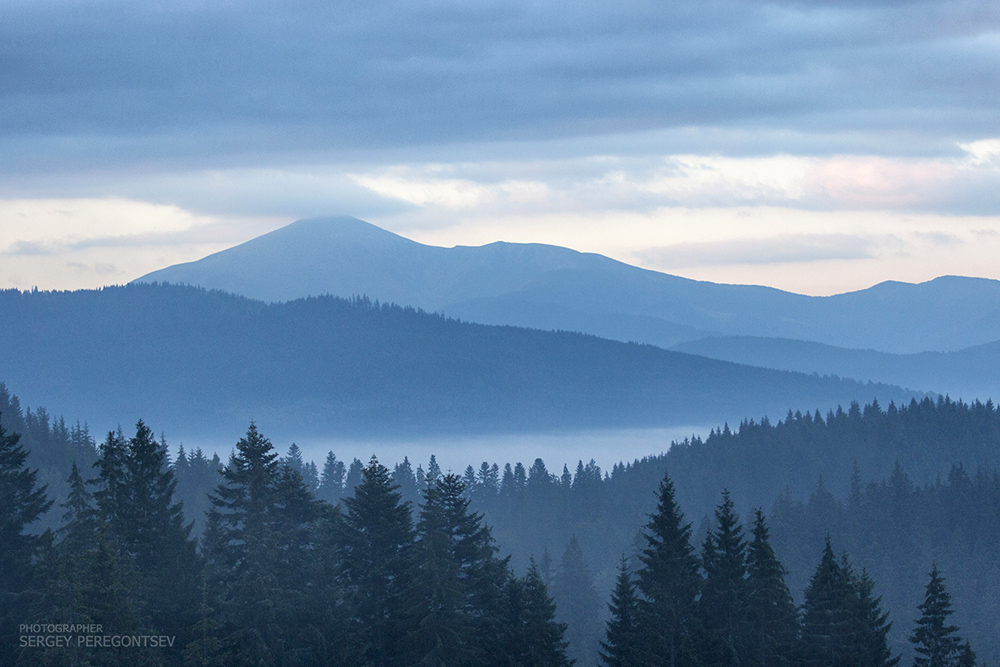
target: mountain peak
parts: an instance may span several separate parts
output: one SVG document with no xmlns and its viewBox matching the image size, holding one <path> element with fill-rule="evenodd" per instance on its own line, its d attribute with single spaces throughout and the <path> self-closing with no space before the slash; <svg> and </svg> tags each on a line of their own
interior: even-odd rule
<svg viewBox="0 0 1000 667">
<path fill-rule="evenodd" d="M 252 244 L 268 244 L 288 242 L 312 244 L 318 242 L 322 246 L 304 245 L 299 250 L 331 250 L 339 246 L 361 243 L 390 243 L 419 244 L 406 238 L 372 224 L 350 216 L 328 217 L 301 219 L 235 247 L 231 250 Z"/>
<path fill-rule="evenodd" d="M 394 302 L 475 322 L 585 332 L 617 340 L 645 342 L 664 347 L 709 335 L 774 337 L 816 341 L 830 345 L 901 353 L 929 350 L 950 350 L 1000 339 L 1000 281 L 945 276 L 919 285 L 889 280 L 866 290 L 820 298 L 758 287 L 698 282 L 621 263 L 610 258 L 552 245 L 498 242 L 480 246 L 441 247 L 421 244 L 351 216 L 303 219 L 235 247 L 187 264 L 177 265 L 146 275 L 136 281 L 190 284 L 272 302 L 329 294 L 344 297 L 363 295 L 382 302 Z"/>
</svg>

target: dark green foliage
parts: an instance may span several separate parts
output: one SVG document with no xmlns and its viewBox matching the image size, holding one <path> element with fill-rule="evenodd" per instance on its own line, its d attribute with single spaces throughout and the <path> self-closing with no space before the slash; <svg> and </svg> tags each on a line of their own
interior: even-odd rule
<svg viewBox="0 0 1000 667">
<path fill-rule="evenodd" d="M 563 638 L 567 626 L 555 621 L 555 606 L 533 558 L 523 579 L 509 578 L 503 591 L 501 628 L 502 638 L 497 656 L 492 660 L 492 664 L 525 667 L 540 665 L 555 667 L 568 667 L 572 664 L 566 655 L 566 643 Z"/>
<path fill-rule="evenodd" d="M 601 600 L 594 587 L 594 580 L 579 543 L 574 536 L 569 541 L 552 578 L 551 591 L 557 606 L 557 620 L 568 625 L 565 637 L 568 643 L 567 653 L 579 667 L 589 667 L 596 664 L 598 656 L 598 639 L 601 627 Z"/>
<path fill-rule="evenodd" d="M 808 667 L 844 667 L 851 665 L 854 651 L 852 614 L 854 605 L 850 576 L 837 561 L 828 538 L 820 561 L 806 589 L 802 615 L 803 658 Z"/>
<path fill-rule="evenodd" d="M 893 656 L 888 644 L 888 635 L 892 628 L 888 612 L 883 610 L 880 596 L 874 596 L 875 583 L 864 569 L 863 569 L 860 575 L 855 575 L 852 582 L 855 590 L 855 601 L 856 607 L 854 618 L 856 628 L 854 637 L 857 645 L 856 664 L 872 667 L 895 667 L 901 660 L 901 656 Z"/>
<path fill-rule="evenodd" d="M 217 454 L 213 454 L 210 459 L 199 447 L 189 453 L 181 446 L 177 457 L 172 467 L 176 478 L 175 499 L 183 506 L 185 519 L 193 523 L 192 536 L 199 537 L 203 534 L 206 514 L 211 507 L 210 494 L 222 480 L 220 475 L 222 464 Z"/>
<path fill-rule="evenodd" d="M 46 486 L 46 494 L 57 506 L 65 501 L 68 490 L 66 484 L 74 461 L 82 470 L 88 470 L 97 457 L 96 445 L 86 425 L 78 422 L 69 427 L 63 417 L 53 418 L 44 407 L 22 409 L 20 400 L 0 381 L 0 416 L 5 429 L 10 433 L 20 434 L 19 445 L 29 454 L 24 465 L 35 472 L 38 487 Z M 33 532 L 41 533 L 46 529 L 56 529 L 59 525 L 60 516 L 58 512 L 45 512 L 35 520 Z"/>
<path fill-rule="evenodd" d="M 0 422 L 0 542 L 3 546 L 0 556 L 0 595 L 9 596 L 21 590 L 27 584 L 33 552 L 39 547 L 39 537 L 26 532 L 26 528 L 48 510 L 52 503 L 46 497 L 45 488 L 36 484 L 36 472 L 27 468 L 26 463 L 29 453 L 19 444 L 20 434 L 7 432 Z"/>
<path fill-rule="evenodd" d="M 487 658 L 488 638 L 496 633 L 495 607 L 500 597 L 500 585 L 506 573 L 506 564 L 495 559 L 496 549 L 489 531 L 481 522 L 481 516 L 468 510 L 469 500 L 464 496 L 465 486 L 456 475 L 447 474 L 438 478 L 425 491 L 417 528 L 418 539 L 414 550 L 415 566 L 412 585 L 407 597 L 411 600 L 406 613 L 414 618 L 413 627 L 407 637 L 407 651 L 411 661 L 421 664 L 447 665 L 482 664 Z"/>
<path fill-rule="evenodd" d="M 638 557 L 643 566 L 638 572 L 638 587 L 642 595 L 640 602 L 640 616 L 643 629 L 642 639 L 644 659 L 671 667 L 688 663 L 694 650 L 695 633 L 694 618 L 695 600 L 700 588 L 699 564 L 691 545 L 691 526 L 683 522 L 683 516 L 675 500 L 673 483 L 666 475 L 660 483 L 656 512 L 651 515 L 642 535 L 645 545 Z"/>
<path fill-rule="evenodd" d="M 106 582 L 114 582 L 113 576 L 103 581 L 95 579 L 95 573 L 99 540 L 106 540 L 104 528 L 98 520 L 92 495 L 74 462 L 69 479 L 69 497 L 62 505 L 64 509 L 62 527 L 56 532 L 57 542 L 49 548 L 44 559 L 46 598 L 44 605 L 52 615 L 72 623 L 90 623 L 99 611 L 94 604 L 101 597 L 96 588 Z M 59 651 L 49 654 L 49 658 L 70 663 L 75 656 L 72 651 Z"/>
<path fill-rule="evenodd" d="M 758 543 L 758 527 L 746 549 L 744 621 L 751 628 L 740 661 L 753 666 L 770 650 L 772 665 L 799 658 L 783 649 L 794 621 L 775 551 L 788 566 L 791 588 L 799 592 L 828 531 L 858 557 L 858 570 L 834 558 L 849 585 L 849 633 L 853 663 L 889 667 L 910 630 L 891 627 L 885 609 L 907 609 L 902 603 L 921 591 L 914 563 L 947 563 L 956 591 L 956 616 L 980 650 L 992 655 L 994 636 L 988 631 L 997 599 L 985 593 L 997 579 L 998 527 L 994 526 L 1000 501 L 1000 475 L 986 468 L 972 475 L 955 465 L 941 481 L 922 485 L 896 464 L 885 482 L 865 482 L 870 470 L 852 464 L 848 482 L 831 483 L 826 473 L 805 504 L 791 492 L 781 497 L 772 514 L 774 545 Z M 782 424 L 742 425 L 738 433 L 725 428 L 703 442 L 696 439 L 675 446 L 669 455 L 614 467 L 606 477 L 595 464 L 560 467 L 562 476 L 552 475 L 543 463 L 508 465 L 502 479 L 499 465 L 486 463 L 464 479 L 461 497 L 470 499 L 514 553 L 514 568 L 524 568 L 530 553 L 556 552 L 576 533 L 582 562 L 595 563 L 596 583 L 603 597 L 614 586 L 615 572 L 605 559 L 608 550 L 648 547 L 633 541 L 639 519 L 657 500 L 648 490 L 662 478 L 663 467 L 701 458 L 707 479 L 725 469 L 731 452 L 707 447 L 730 440 L 751 447 L 793 427 L 804 440 L 837 427 L 848 451 L 870 435 L 875 443 L 891 441 L 896 430 L 918 415 L 947 444 L 984 425 L 995 411 L 991 405 L 966 408 L 945 400 L 886 410 L 856 406 L 828 418 L 792 415 Z M 366 627 L 353 621 L 358 599 L 346 575 L 347 502 L 341 514 L 309 497 L 308 462 L 276 468 L 272 477 L 273 569 L 269 585 L 258 587 L 268 620 L 247 635 L 234 634 L 239 623 L 231 614 L 231 573 L 219 510 L 210 515 L 203 543 L 208 569 L 203 583 L 194 586 L 185 638 L 197 660 L 236 659 L 233 646 L 267 649 L 240 654 L 248 661 L 278 656 L 288 664 L 313 664 L 322 658 L 357 665 L 370 650 Z M 131 440 L 143 440 L 154 456 L 165 448 L 148 433 L 128 440 L 121 432 L 109 434 L 98 469 L 103 479 L 95 491 L 99 530 L 91 535 L 91 557 L 77 559 L 82 583 L 65 574 L 60 549 L 76 519 L 36 550 L 38 580 L 61 579 L 61 586 L 41 587 L 53 606 L 71 615 L 102 617 L 118 627 L 150 628 L 152 616 L 164 613 L 148 601 L 149 571 L 124 539 L 134 540 L 121 518 L 136 508 L 127 479 L 154 466 L 129 463 Z M 693 617 L 687 619 L 682 655 L 705 665 L 724 661 L 724 641 L 707 641 L 734 619 L 708 611 L 715 603 L 722 559 L 737 525 L 734 492 L 727 511 L 725 500 L 713 528 L 705 518 L 705 583 Z M 504 565 L 494 559 L 494 586 L 484 588 L 454 623 L 438 623 L 442 633 L 466 634 L 470 618 L 484 640 L 477 653 L 499 663 L 513 655 L 502 648 L 513 629 L 504 599 L 523 599 L 523 589 L 509 587 Z M 410 583 L 399 595 L 396 629 L 406 639 L 399 651 L 411 649 L 423 604 L 414 575 L 421 567 L 417 546 L 406 561 Z M 194 478 L 192 462 L 200 458 L 209 479 L 216 474 L 210 461 L 197 452 L 182 452 L 170 466 L 178 481 L 172 504 L 192 496 L 181 484 Z M 559 580 L 563 568 L 553 563 L 541 577 L 560 601 L 556 619 L 567 620 Z M 690 491 L 706 481 L 687 474 L 673 496 L 675 508 L 702 494 Z M 423 469 L 414 474 L 405 461 L 394 469 L 389 482 L 415 489 Z M 346 469 L 338 481 L 334 456 L 328 490 L 349 494 Z M 100 563 L 105 580 L 118 583 L 106 590 L 86 589 Z M 64 507 L 83 479 L 69 471 L 70 482 L 62 481 Z M 365 466 L 356 461 L 351 486 L 362 483 Z M 755 653 L 752 637 L 766 635 L 771 644 Z M 961 426 L 953 433 L 937 431 L 938 419 Z M 782 611 L 777 614 L 752 611 L 756 602 Z M 878 581 L 890 605 L 874 594 L 873 579 Z M 580 625 L 571 622 L 563 639 L 569 639 Z M 831 448 L 823 455 L 835 461 L 842 453 Z M 759 619 L 779 620 L 768 631 Z M 989 441 L 988 427 L 976 436 Z M 696 517 L 705 509 L 695 501 Z"/>
<path fill-rule="evenodd" d="M 51 506 L 51 501 L 47 500 L 44 487 L 39 488 L 36 482 L 36 472 L 26 467 L 28 452 L 19 444 L 20 436 L 16 433 L 8 433 L 0 421 L 0 663 L 13 665 L 17 642 L 14 628 L 28 617 L 30 590 L 33 586 L 34 559 L 43 542 L 39 536 L 30 534 L 26 529 Z"/>
<path fill-rule="evenodd" d="M 698 615 L 701 621 L 702 658 L 707 664 L 734 667 L 741 664 L 745 658 L 749 630 L 747 617 L 746 554 L 747 547 L 743 535 L 743 529 L 735 512 L 734 505 L 728 492 L 723 492 L 723 501 L 715 511 L 716 525 L 706 538 L 703 551 L 702 564 L 705 574 L 698 605 Z"/>
<path fill-rule="evenodd" d="M 422 487 L 417 482 L 415 475 L 408 457 L 404 457 L 403 462 L 396 464 L 393 473 L 393 482 L 398 486 L 402 499 L 416 506 L 422 498 L 419 497 Z"/>
<path fill-rule="evenodd" d="M 332 505 L 337 504 L 343 494 L 346 474 L 346 466 L 332 452 L 328 452 L 320 476 L 317 491 L 318 498 Z"/>
<path fill-rule="evenodd" d="M 359 459 L 354 458 L 349 467 L 345 479 L 345 485 L 343 491 L 343 496 L 348 496 L 354 494 L 356 487 L 361 483 L 365 466 Z M 420 479 L 420 475 L 418 475 L 418 480 Z"/>
<path fill-rule="evenodd" d="M 978 667 L 977 658 L 975 653 L 972 649 L 970 644 L 967 640 L 961 647 L 958 658 L 956 662 L 957 667 Z"/>
<path fill-rule="evenodd" d="M 272 650 L 277 641 L 273 634 L 276 629 L 276 612 L 273 595 L 277 587 L 278 538 L 276 525 L 277 485 L 279 470 L 278 455 L 269 441 L 251 424 L 245 437 L 240 440 L 228 464 L 222 471 L 223 482 L 218 486 L 212 498 L 213 508 L 206 537 L 208 556 L 214 571 L 213 582 L 220 587 L 217 597 L 220 603 L 219 611 L 225 631 L 224 646 L 235 658 L 248 664 L 263 663 L 273 659 Z"/>
<path fill-rule="evenodd" d="M 96 466 L 100 475 L 96 499 L 98 514 L 106 532 L 106 543 L 98 549 L 97 570 L 108 567 L 121 573 L 108 575 L 123 581 L 133 579 L 135 583 L 134 595 L 142 614 L 141 622 L 151 631 L 177 637 L 178 644 L 185 644 L 194 622 L 198 591 L 200 563 L 190 536 L 191 526 L 184 524 L 181 504 L 173 502 L 176 481 L 168 462 L 166 444 L 156 441 L 151 430 L 141 420 L 137 423 L 135 435 L 126 441 L 120 433 L 109 433 Z"/>
<path fill-rule="evenodd" d="M 642 663 L 640 650 L 641 642 L 639 620 L 639 605 L 636 586 L 628 567 L 628 560 L 623 555 L 616 584 L 608 607 L 610 617 L 606 624 L 606 639 L 600 642 L 601 649 L 600 656 L 605 667 L 639 667 Z"/>
<path fill-rule="evenodd" d="M 409 505 L 403 502 L 386 468 L 373 457 L 363 471 L 362 479 L 354 491 L 354 496 L 343 500 L 346 507 L 342 537 L 342 573 L 356 618 L 356 633 L 364 647 L 366 661 L 374 665 L 393 665 L 401 656 L 406 634 L 404 594 L 413 582 L 412 549 L 414 534 Z"/>
<path fill-rule="evenodd" d="M 901 658 L 892 656 L 888 647 L 887 636 L 891 626 L 878 598 L 873 596 L 874 583 L 866 572 L 856 574 L 845 553 L 839 564 L 832 553 L 831 540 L 827 539 L 820 562 L 806 590 L 802 616 L 802 656 L 807 665 L 830 667 L 861 665 L 873 667 L 894 667 Z"/>
<path fill-rule="evenodd" d="M 753 537 L 747 548 L 746 615 L 748 625 L 746 663 L 749 667 L 783 667 L 794 663 L 798 653 L 798 616 L 792 596 L 785 582 L 786 570 L 778 560 L 770 544 L 768 528 L 763 513 L 758 509 L 755 514 Z"/>
<path fill-rule="evenodd" d="M 935 563 L 932 567 L 926 589 L 924 601 L 919 607 L 921 615 L 910 639 L 915 646 L 917 656 L 914 661 L 914 667 L 954 667 L 962 654 L 961 640 L 957 634 L 959 627 L 949 624 L 949 617 L 952 613 L 950 596 L 945 588 L 943 579 Z"/>
<path fill-rule="evenodd" d="M 830 532 L 837 543 L 845 545 L 858 562 L 879 585 L 883 607 L 897 618 L 907 618 L 923 601 L 927 562 L 937 562 L 939 569 L 956 573 L 949 582 L 949 592 L 955 601 L 955 619 L 971 639 L 980 655 L 999 656 L 1000 644 L 992 620 L 1000 611 L 1000 598 L 983 592 L 1000 587 L 1000 477 L 995 470 L 983 469 L 971 475 L 958 465 L 941 479 L 931 484 L 917 485 L 901 469 L 882 482 L 857 485 L 845 503 L 835 501 L 837 521 Z M 807 552 L 822 545 L 822 537 L 816 537 L 817 527 L 801 503 L 793 500 L 777 503 L 771 513 L 775 548 L 790 571 L 789 584 L 794 591 L 804 586 L 802 574 L 810 559 Z M 910 629 L 897 621 L 886 635 L 893 654 L 902 654 L 902 662 L 909 664 L 913 659 L 913 645 L 908 641 Z"/>
</svg>

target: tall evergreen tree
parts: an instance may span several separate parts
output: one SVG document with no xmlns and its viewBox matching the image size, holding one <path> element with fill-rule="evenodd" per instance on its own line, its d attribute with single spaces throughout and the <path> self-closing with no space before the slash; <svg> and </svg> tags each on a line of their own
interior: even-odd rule
<svg viewBox="0 0 1000 667">
<path fill-rule="evenodd" d="M 669 476 L 665 475 L 659 487 L 657 508 L 644 529 L 642 536 L 646 544 L 639 557 L 643 566 L 638 573 L 638 587 L 642 595 L 640 602 L 640 619 L 644 659 L 648 664 L 676 667 L 693 659 L 693 632 L 695 600 L 700 588 L 699 565 L 690 542 L 691 526 L 683 521 L 683 516 L 675 500 L 674 488 Z"/>
<path fill-rule="evenodd" d="M 423 489 L 418 486 L 413 469 L 408 457 L 404 456 L 403 462 L 395 465 L 393 472 L 393 483 L 399 487 L 399 491 L 403 500 L 408 501 L 415 505 L 422 499 L 419 496 Z"/>
<path fill-rule="evenodd" d="M 198 597 L 200 563 L 190 536 L 191 526 L 185 525 L 182 506 L 174 501 L 176 481 L 170 468 L 165 443 L 157 441 L 152 431 L 141 420 L 136 424 L 136 435 L 128 440 L 124 460 L 126 506 L 118 509 L 125 514 L 117 518 L 118 535 L 125 553 L 134 564 L 142 598 L 148 610 L 152 630 L 176 637 L 184 644 L 193 624 Z"/>
<path fill-rule="evenodd" d="M 600 611 L 601 601 L 595 589 L 593 579 L 578 540 L 573 536 L 568 543 L 553 577 L 551 591 L 557 605 L 557 620 L 568 625 L 565 637 L 568 643 L 567 654 L 581 667 L 595 666 L 598 656 L 598 641 L 600 630 Z"/>
<path fill-rule="evenodd" d="M 555 604 L 549 594 L 535 562 L 531 558 L 527 572 L 522 579 L 510 578 L 506 588 L 506 602 L 507 612 L 505 638 L 501 659 L 497 664 L 526 666 L 569 667 L 572 663 L 566 655 L 566 643 L 563 638 L 567 626 L 555 620 Z"/>
<path fill-rule="evenodd" d="M 240 439 L 228 464 L 222 471 L 223 482 L 216 488 L 212 498 L 213 509 L 210 515 L 206 538 L 207 552 L 221 589 L 218 595 L 223 626 L 225 648 L 236 661 L 247 665 L 268 664 L 274 661 L 273 648 L 277 643 L 274 598 L 277 587 L 278 565 L 278 539 L 276 526 L 277 482 L 279 471 L 278 453 L 252 422 L 245 437 Z"/>
<path fill-rule="evenodd" d="M 716 525 L 706 539 L 702 562 L 705 574 L 698 605 L 704 644 L 701 653 L 704 662 L 725 667 L 735 667 L 743 661 L 748 631 L 746 603 L 746 545 L 743 535 L 743 529 L 735 512 L 735 508 L 728 491 L 723 491 L 723 501 L 715 511 Z"/>
<path fill-rule="evenodd" d="M 924 602 L 918 606 L 922 615 L 917 621 L 917 626 L 909 639 L 915 646 L 916 655 L 913 667 L 952 667 L 956 664 L 961 652 L 961 641 L 957 634 L 959 627 L 948 624 L 948 618 L 952 613 L 950 596 L 944 585 L 944 580 L 934 563 L 926 586 Z"/>
<path fill-rule="evenodd" d="M 839 564 L 834 556 L 830 540 L 827 538 L 820 562 L 805 591 L 802 619 L 803 660 L 810 667 L 846 667 L 853 664 L 856 651 L 854 615 L 856 608 L 850 573 Z"/>
<path fill-rule="evenodd" d="M 48 510 L 52 502 L 46 499 L 45 487 L 37 487 L 36 472 L 26 467 L 28 453 L 19 443 L 20 435 L 15 433 L 8 434 L 0 423 L 0 664 L 14 664 L 14 653 L 18 643 L 14 632 L 16 624 L 24 622 L 28 610 L 26 595 L 32 580 L 33 559 L 43 542 L 39 536 L 28 533 L 26 528 Z"/>
<path fill-rule="evenodd" d="M 529 664 L 545 665 L 554 667 L 567 666 L 572 664 L 566 654 L 567 644 L 564 639 L 566 625 L 555 621 L 555 605 L 532 560 L 524 578 L 525 604 L 525 646 Z"/>
<path fill-rule="evenodd" d="M 889 614 L 882 609 L 881 598 L 874 595 L 874 582 L 864 569 L 859 575 L 854 575 L 851 581 L 855 596 L 854 622 L 856 627 L 854 634 L 856 656 L 853 664 L 869 667 L 896 667 L 902 656 L 893 656 L 889 647 L 888 636 L 893 624 L 888 620 Z"/>
<path fill-rule="evenodd" d="M 290 665 L 315 663 L 314 637 L 326 631 L 321 608 L 333 601 L 316 599 L 314 592 L 320 583 L 317 579 L 315 542 L 317 526 L 323 511 L 323 505 L 315 499 L 300 470 L 288 464 L 280 465 L 275 483 L 273 508 L 275 547 L 275 588 L 272 599 L 276 629 L 274 633 L 276 653 L 281 656 L 281 662 Z"/>
<path fill-rule="evenodd" d="M 435 482 L 443 474 L 434 454 L 431 453 L 425 478 L 425 484 L 429 486 Z"/>
<path fill-rule="evenodd" d="M 408 609 L 416 618 L 408 639 L 412 659 L 422 664 L 480 664 L 485 655 L 483 638 L 491 632 L 488 602 L 498 597 L 498 577 L 504 574 L 504 564 L 495 559 L 495 547 L 489 530 L 482 523 L 481 515 L 469 511 L 464 484 L 457 475 L 445 474 L 426 489 L 417 528 L 416 565 L 409 597 L 413 600 Z"/>
<path fill-rule="evenodd" d="M 56 533 L 58 541 L 53 550 L 48 579 L 49 604 L 53 612 L 70 623 L 83 623 L 92 622 L 89 612 L 88 588 L 93 572 L 94 553 L 97 543 L 99 525 L 92 497 L 74 461 L 68 481 L 69 493 L 64 504 L 63 525 Z"/>
<path fill-rule="evenodd" d="M 395 664 L 401 657 L 407 625 L 404 615 L 404 593 L 410 587 L 412 579 L 411 551 L 414 535 L 409 504 L 402 501 L 388 470 L 373 456 L 363 471 L 362 480 L 355 489 L 355 495 L 344 500 L 347 511 L 344 520 L 342 547 L 343 576 L 353 603 L 356 621 L 355 632 L 364 648 L 366 663 L 378 666 Z"/>
<path fill-rule="evenodd" d="M 758 508 L 755 512 L 753 538 L 747 549 L 747 565 L 746 600 L 749 629 L 747 637 L 747 655 L 746 664 L 750 667 L 782 667 L 795 663 L 797 655 L 798 616 L 792 596 L 785 582 L 786 570 L 781 564 L 771 546 L 764 514 Z"/>
<path fill-rule="evenodd" d="M 69 492 L 66 501 L 61 505 L 65 510 L 63 517 L 63 525 L 57 532 L 61 543 L 68 552 L 81 554 L 91 551 L 95 544 L 98 522 L 93 495 L 88 489 L 76 463 L 73 462 L 70 475 L 68 480 Z"/>
<path fill-rule="evenodd" d="M 977 657 L 975 653 L 972 649 L 969 641 L 966 641 L 960 649 L 958 658 L 955 663 L 957 667 L 978 667 Z"/>
<path fill-rule="evenodd" d="M 120 428 L 117 432 L 109 431 L 105 440 L 100 446 L 98 459 L 94 464 L 99 476 L 98 487 L 94 495 L 102 522 L 106 524 L 112 536 L 124 539 L 125 528 L 123 523 L 127 514 L 130 501 L 126 466 L 127 446 L 124 435 Z"/>
<path fill-rule="evenodd" d="M 319 498 L 333 505 L 339 502 L 342 494 L 346 475 L 346 467 L 344 462 L 338 460 L 332 451 L 327 454 L 320 477 L 317 495 Z"/>
<path fill-rule="evenodd" d="M 600 642 L 601 649 L 600 656 L 605 667 L 638 667 L 643 664 L 640 648 L 639 604 L 636 586 L 628 567 L 628 562 L 623 554 L 615 587 L 608 605 L 610 617 L 606 624 L 606 633 L 605 640 Z"/>
</svg>

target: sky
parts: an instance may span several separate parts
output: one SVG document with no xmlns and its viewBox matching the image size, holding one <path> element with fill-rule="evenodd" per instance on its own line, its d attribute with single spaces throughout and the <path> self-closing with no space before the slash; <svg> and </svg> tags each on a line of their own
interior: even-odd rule
<svg viewBox="0 0 1000 667">
<path fill-rule="evenodd" d="M 918 282 L 950 273 L 1000 279 L 1000 7 L 994 0 L 868 0 L 760 2 L 749 0 L 579 2 L 447 0 L 343 2 L 336 0 L 142 0 L 5 0 L 0 7 L 0 288 L 76 289 L 123 283 L 158 268 L 202 257 L 304 217 L 352 215 L 423 243 L 477 245 L 498 240 L 558 244 L 687 277 L 719 282 L 764 284 L 807 294 L 832 294 L 891 280 Z"/>
</svg>

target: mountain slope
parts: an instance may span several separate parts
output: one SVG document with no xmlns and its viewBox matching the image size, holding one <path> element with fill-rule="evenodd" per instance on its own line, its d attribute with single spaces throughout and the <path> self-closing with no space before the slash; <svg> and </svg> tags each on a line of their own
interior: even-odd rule
<svg viewBox="0 0 1000 667">
<path fill-rule="evenodd" d="M 932 391 L 968 400 L 1000 397 L 1000 341 L 952 352 L 927 352 L 905 355 L 890 354 L 868 350 L 846 349 L 811 342 L 785 339 L 748 337 L 712 337 L 678 344 L 671 349 L 712 358 L 768 368 L 853 378 L 862 381 L 879 381 L 919 390 Z"/>
<path fill-rule="evenodd" d="M 933 350 L 949 351 L 1000 340 L 1000 281 L 949 276 L 920 284 L 885 282 L 865 290 L 828 297 L 811 297 L 759 286 L 727 285 L 696 281 L 635 267 L 602 256 L 539 244 L 495 243 L 483 246 L 445 248 L 420 244 L 351 217 L 303 220 L 195 262 L 173 266 L 145 275 L 134 282 L 170 282 L 219 289 L 266 301 L 286 301 L 311 295 L 366 296 L 484 323 L 571 330 L 667 347 L 708 336 L 755 336 L 808 340 L 835 346 L 904 353 Z"/>
<path fill-rule="evenodd" d="M 141 418 L 181 438 L 231 437 L 253 419 L 275 437 L 517 431 L 707 424 L 785 414 L 788 409 L 823 410 L 855 400 L 905 401 L 912 395 L 897 388 L 753 368 L 635 344 L 621 343 L 584 335 L 469 324 L 408 309 L 324 297 L 273 304 L 188 287 L 138 285 L 93 291 L 44 293 L 0 292 L 0 377 L 28 403 L 42 403 L 87 419 L 96 432 Z"/>
</svg>

